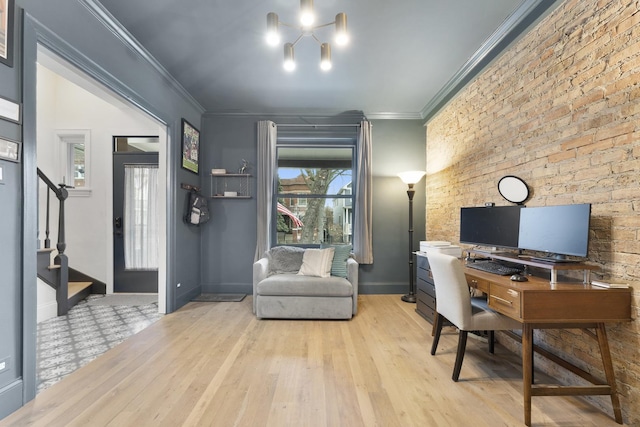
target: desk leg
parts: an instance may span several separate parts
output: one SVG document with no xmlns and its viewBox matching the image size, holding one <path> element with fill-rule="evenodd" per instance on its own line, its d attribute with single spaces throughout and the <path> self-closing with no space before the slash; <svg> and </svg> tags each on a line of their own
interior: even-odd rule
<svg viewBox="0 0 640 427">
<path fill-rule="evenodd" d="M 524 407 L 524 421 L 526 426 L 531 426 L 531 393 L 533 377 L 532 375 L 533 367 L 532 359 L 533 353 L 533 329 L 531 324 L 523 323 L 522 334 L 522 353 L 523 385 Z"/>
<path fill-rule="evenodd" d="M 623 423 L 620 403 L 618 397 L 614 371 L 610 351 L 608 344 L 608 340 L 604 323 L 598 323 L 596 331 L 606 378 L 611 391 L 611 398 L 615 419 L 617 423 L 621 424 Z"/>
</svg>

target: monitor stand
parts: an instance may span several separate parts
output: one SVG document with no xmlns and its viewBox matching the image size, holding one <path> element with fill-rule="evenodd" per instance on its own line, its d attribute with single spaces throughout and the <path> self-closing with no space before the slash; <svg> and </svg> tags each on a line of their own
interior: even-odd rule
<svg viewBox="0 0 640 427">
<path fill-rule="evenodd" d="M 575 263 L 580 261 L 569 259 L 567 259 L 564 255 L 556 254 L 552 254 L 548 256 L 534 257 L 529 258 L 532 260 L 553 263 Z"/>
</svg>

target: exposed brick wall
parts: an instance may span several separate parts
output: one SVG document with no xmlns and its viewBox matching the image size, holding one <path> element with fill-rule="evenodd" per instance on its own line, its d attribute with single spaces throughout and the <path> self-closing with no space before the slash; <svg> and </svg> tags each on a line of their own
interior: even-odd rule
<svg viewBox="0 0 640 427">
<path fill-rule="evenodd" d="M 481 206 L 485 201 L 507 206 L 497 191 L 497 182 L 502 176 L 513 174 L 524 179 L 532 191 L 527 206 L 592 203 L 589 261 L 602 267 L 603 278 L 631 284 L 634 289 L 632 316 L 638 319 L 640 292 L 640 7 L 639 1 L 567 0 L 496 61 L 478 78 L 471 83 L 427 125 L 427 240 L 457 240 L 460 206 Z M 625 421 L 628 425 L 640 425 L 640 320 L 607 327 Z M 597 347 L 582 331 L 536 331 L 535 342 L 560 353 L 585 369 L 603 378 Z M 536 366 L 554 375 L 564 383 L 579 383 L 572 374 L 536 358 Z M 611 414 L 610 399 L 594 397 L 590 400 Z M 504 338 L 503 342 L 518 352 L 518 347 Z"/>
</svg>

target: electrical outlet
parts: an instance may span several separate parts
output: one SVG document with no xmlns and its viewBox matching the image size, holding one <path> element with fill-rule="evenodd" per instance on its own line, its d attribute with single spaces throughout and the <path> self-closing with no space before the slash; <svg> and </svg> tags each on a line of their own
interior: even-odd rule
<svg viewBox="0 0 640 427">
<path fill-rule="evenodd" d="M 8 369 L 9 367 L 9 363 L 10 357 L 7 357 L 2 360 L 0 360 L 0 373 Z"/>
</svg>

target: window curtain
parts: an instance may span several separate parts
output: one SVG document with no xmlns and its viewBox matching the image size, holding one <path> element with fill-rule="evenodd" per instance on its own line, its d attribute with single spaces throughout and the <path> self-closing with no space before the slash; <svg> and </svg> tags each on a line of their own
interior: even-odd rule
<svg viewBox="0 0 640 427">
<path fill-rule="evenodd" d="M 369 121 L 362 121 L 358 135 L 357 142 L 357 158 L 356 183 L 355 214 L 353 234 L 354 236 L 354 254 L 356 261 L 361 264 L 373 264 L 372 235 L 372 141 L 371 130 L 372 126 Z"/>
<path fill-rule="evenodd" d="M 275 178 L 276 158 L 277 126 L 271 121 L 258 121 L 257 144 L 257 240 L 254 260 L 256 261 L 261 258 L 265 252 L 271 247 L 271 222 L 273 206 L 273 194 Z"/>
<path fill-rule="evenodd" d="M 157 197 L 158 191 L 158 167 L 153 165 L 125 165 L 124 217 L 124 247 L 125 269 L 130 270 L 156 270 L 158 266 L 158 248 L 159 244 L 158 235 L 158 202 Z"/>
</svg>

